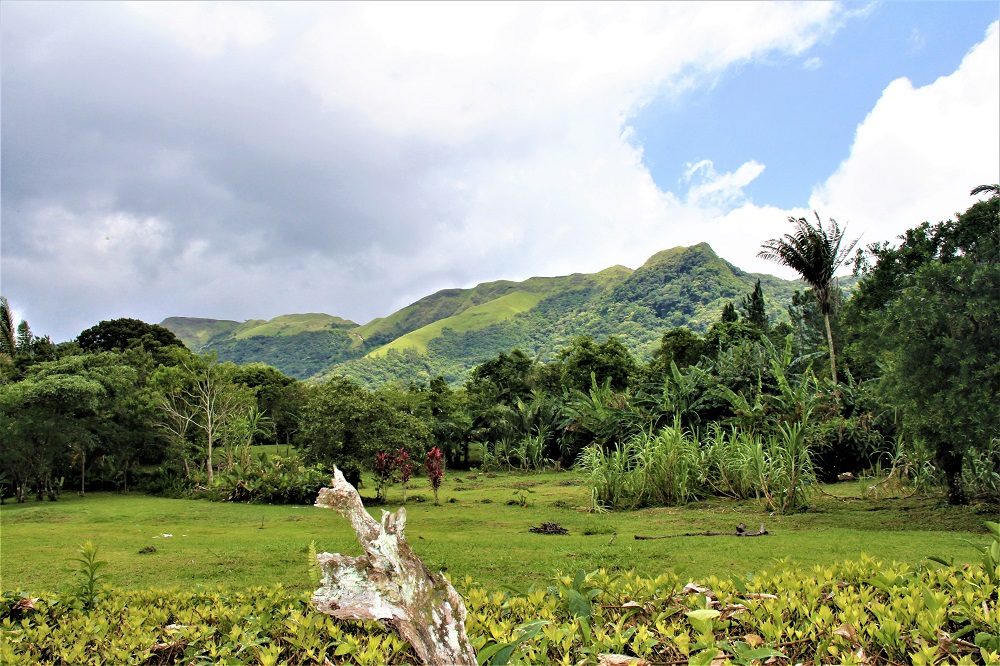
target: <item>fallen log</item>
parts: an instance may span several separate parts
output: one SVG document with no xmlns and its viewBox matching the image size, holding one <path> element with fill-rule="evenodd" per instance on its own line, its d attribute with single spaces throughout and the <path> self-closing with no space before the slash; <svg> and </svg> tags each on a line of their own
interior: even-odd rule
<svg viewBox="0 0 1000 666">
<path fill-rule="evenodd" d="M 755 532 L 747 532 L 744 525 L 741 523 L 734 532 L 714 532 L 710 531 L 694 533 L 688 533 L 669 535 L 648 536 L 642 535 L 634 535 L 635 540 L 652 540 L 683 537 L 708 536 L 706 537 L 719 536 L 754 537 L 763 536 L 769 534 L 762 522 L 759 531 Z"/>
<path fill-rule="evenodd" d="M 412 645 L 419 658 L 426 664 L 448 664 L 475 666 L 478 660 L 465 632 L 466 611 L 462 599 L 443 575 L 431 573 L 411 549 L 404 536 L 405 509 L 401 508 L 393 514 L 383 511 L 381 522 L 377 522 L 365 510 L 357 491 L 336 468 L 331 486 L 320 490 L 315 506 L 334 509 L 348 519 L 365 553 L 360 558 L 322 552 L 316 556 L 323 573 L 322 586 L 313 593 L 312 602 L 319 611 L 340 619 L 378 620 L 391 627 Z"/>
</svg>

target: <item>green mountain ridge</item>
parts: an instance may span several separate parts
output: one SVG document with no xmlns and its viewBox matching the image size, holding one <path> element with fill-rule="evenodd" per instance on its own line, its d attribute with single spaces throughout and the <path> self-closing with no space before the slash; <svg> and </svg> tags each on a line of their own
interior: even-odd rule
<svg viewBox="0 0 1000 666">
<path fill-rule="evenodd" d="M 636 270 L 617 265 L 596 273 L 485 282 L 468 289 L 442 289 L 388 315 L 360 325 L 342 318 L 320 313 L 282 315 L 270 320 L 231 321 L 170 316 L 161 323 L 197 352 L 216 352 L 220 359 L 243 363 L 262 361 L 300 379 L 345 375 L 371 385 L 391 381 L 426 381 L 439 374 L 453 382 L 461 381 L 473 367 L 501 352 L 516 348 L 547 361 L 574 337 L 584 334 L 599 338 L 617 334 L 636 355 L 646 357 L 667 329 L 684 325 L 701 332 L 716 320 L 726 301 L 740 301 L 760 278 L 771 319 L 780 320 L 795 290 L 804 286 L 769 275 L 748 274 L 717 256 L 706 242 L 690 247 L 676 247 L 656 253 Z"/>
</svg>

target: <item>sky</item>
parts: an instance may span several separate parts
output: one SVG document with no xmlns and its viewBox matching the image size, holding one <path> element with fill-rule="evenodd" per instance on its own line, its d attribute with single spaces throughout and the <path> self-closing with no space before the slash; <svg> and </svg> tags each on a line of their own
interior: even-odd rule
<svg viewBox="0 0 1000 666">
<path fill-rule="evenodd" d="M 756 257 L 761 243 L 789 231 L 788 216 L 834 218 L 864 244 L 892 239 L 921 222 L 945 220 L 972 204 L 971 188 L 1000 181 L 1000 2 L 775 3 L 178 3 L 27 3 L 9 0 L 0 5 L 2 62 L 0 95 L 0 290 L 35 333 L 66 341 L 101 320 L 128 316 L 155 323 L 171 315 L 247 320 L 298 312 L 323 312 L 366 323 L 442 288 L 469 287 L 484 281 L 596 271 L 618 264 L 635 268 L 661 249 L 704 242 L 742 269 L 794 278 L 787 270 Z"/>
</svg>

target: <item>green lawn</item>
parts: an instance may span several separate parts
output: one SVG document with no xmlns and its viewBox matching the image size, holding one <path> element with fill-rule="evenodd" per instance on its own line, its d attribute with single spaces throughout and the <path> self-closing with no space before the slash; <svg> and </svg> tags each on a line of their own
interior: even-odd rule
<svg viewBox="0 0 1000 666">
<path fill-rule="evenodd" d="M 442 505 L 435 506 L 422 478 L 411 482 L 407 535 L 416 551 L 432 569 L 444 569 L 455 581 L 470 576 L 481 584 L 522 589 L 548 582 L 554 572 L 596 568 L 631 569 L 650 575 L 672 569 L 683 577 L 743 575 L 786 558 L 799 565 L 830 563 L 867 553 L 883 559 L 917 563 L 930 554 L 971 562 L 988 539 L 981 524 L 991 517 L 971 508 L 944 507 L 938 497 L 870 501 L 817 494 L 812 511 L 786 516 L 769 516 L 757 503 L 714 500 L 678 508 L 600 514 L 586 512 L 590 494 L 575 473 L 491 476 L 450 471 L 441 492 Z M 72 559 L 82 541 L 93 540 L 107 562 L 107 582 L 124 587 L 238 585 L 281 583 L 297 590 L 310 588 L 306 564 L 309 543 L 314 540 L 319 550 L 356 554 L 360 551 L 346 522 L 331 511 L 309 507 L 242 505 L 104 493 L 81 498 L 69 493 L 59 501 L 0 506 L 0 588 L 50 592 L 65 587 L 73 577 Z M 741 521 L 754 530 L 763 522 L 772 535 L 759 538 L 690 537 L 636 542 L 634 534 L 659 535 L 731 530 Z M 571 532 L 565 536 L 537 535 L 527 529 L 542 522 L 557 522 Z M 393 509 L 401 498 L 398 485 L 388 495 Z M 836 486 L 837 493 L 850 494 L 851 486 Z M 148 545 L 157 548 L 155 553 L 139 554 Z M 527 506 L 506 503 L 523 498 Z M 428 501 L 413 501 L 416 494 Z"/>
</svg>

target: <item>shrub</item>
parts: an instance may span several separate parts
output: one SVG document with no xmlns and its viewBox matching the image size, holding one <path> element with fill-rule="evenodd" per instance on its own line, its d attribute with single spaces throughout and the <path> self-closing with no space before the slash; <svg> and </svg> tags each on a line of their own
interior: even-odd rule
<svg viewBox="0 0 1000 666">
<path fill-rule="evenodd" d="M 443 455 L 441 451 L 438 447 L 434 447 L 426 454 L 425 465 L 425 469 L 427 473 L 428 479 L 433 491 L 435 500 L 435 504 L 439 504 L 439 491 L 445 472 Z"/>
<path fill-rule="evenodd" d="M 212 486 L 197 493 L 215 501 L 241 502 L 267 504 L 313 504 L 320 489 L 330 480 L 330 472 L 322 465 L 306 465 L 295 452 L 287 456 L 261 454 L 250 460 L 249 464 L 237 463 L 227 470 L 218 473 Z"/>
</svg>

